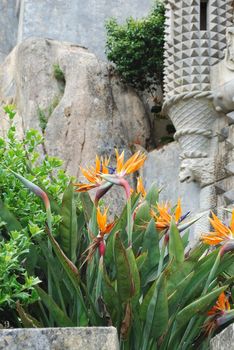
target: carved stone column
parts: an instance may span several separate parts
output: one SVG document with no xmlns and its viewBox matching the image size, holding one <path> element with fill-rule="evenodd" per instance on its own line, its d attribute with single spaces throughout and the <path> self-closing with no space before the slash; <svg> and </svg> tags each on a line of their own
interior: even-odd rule
<svg viewBox="0 0 234 350">
<path fill-rule="evenodd" d="M 232 25 L 232 15 L 233 11 L 232 0 L 210 0 L 206 2 L 198 0 L 183 0 L 179 1 L 169 0 L 166 3 L 166 18 L 165 69 L 165 92 L 163 109 L 170 117 L 176 129 L 175 139 L 179 141 L 182 150 L 181 155 L 181 168 L 180 181 L 196 181 L 200 186 L 200 211 L 214 210 L 217 206 L 217 197 L 215 184 L 226 176 L 222 168 L 224 153 L 219 154 L 220 129 L 224 123 L 220 121 L 219 110 L 212 104 L 213 94 L 210 82 L 210 70 L 212 65 L 216 64 L 223 58 L 226 45 L 225 31 L 226 27 Z M 197 234 L 209 230 L 209 221 L 205 219 L 197 225 Z"/>
</svg>

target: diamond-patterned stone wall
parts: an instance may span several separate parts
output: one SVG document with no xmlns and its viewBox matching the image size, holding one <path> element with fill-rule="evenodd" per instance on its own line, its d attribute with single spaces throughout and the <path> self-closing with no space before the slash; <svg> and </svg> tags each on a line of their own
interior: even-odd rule
<svg viewBox="0 0 234 350">
<path fill-rule="evenodd" d="M 232 0 L 209 0 L 207 7 L 207 30 L 200 30 L 200 0 L 180 0 L 182 1 L 166 0 L 165 58 L 165 66 L 164 71 L 165 75 L 164 82 L 165 100 L 169 99 L 173 96 L 182 93 L 197 91 L 210 91 L 210 66 L 217 63 L 223 57 L 226 44 L 225 32 L 227 27 L 232 25 L 233 11 Z"/>
</svg>

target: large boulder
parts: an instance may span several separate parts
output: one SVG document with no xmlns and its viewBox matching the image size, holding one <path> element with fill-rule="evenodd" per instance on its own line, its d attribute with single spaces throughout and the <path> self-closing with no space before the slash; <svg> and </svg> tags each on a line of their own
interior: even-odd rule
<svg viewBox="0 0 234 350">
<path fill-rule="evenodd" d="M 101 155 L 113 152 L 114 147 L 125 149 L 130 153 L 131 146 L 138 144 L 144 147 L 149 136 L 149 127 L 145 110 L 141 101 L 136 92 L 122 84 L 119 78 L 112 73 L 107 64 L 99 60 L 84 48 L 68 43 L 33 38 L 25 41 L 17 46 L 0 67 L 0 104 L 15 103 L 17 110 L 16 121 L 19 133 L 23 134 L 26 129 L 33 128 L 41 130 L 45 136 L 44 152 L 62 158 L 65 163 L 65 167 L 69 174 L 79 176 L 79 166 L 87 164 L 94 160 L 97 153 Z M 0 132 L 4 133 L 5 125 L 1 123 Z M 62 74 L 60 71 L 56 73 L 60 68 L 64 75 L 64 87 Z"/>
</svg>

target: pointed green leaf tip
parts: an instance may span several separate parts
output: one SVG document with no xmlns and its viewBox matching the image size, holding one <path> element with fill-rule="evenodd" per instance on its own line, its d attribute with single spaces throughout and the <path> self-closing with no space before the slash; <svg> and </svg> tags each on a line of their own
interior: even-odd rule
<svg viewBox="0 0 234 350">
<path fill-rule="evenodd" d="M 49 199 L 47 195 L 41 188 L 25 178 L 21 175 L 9 169 L 9 171 L 17 177 L 25 186 L 27 188 L 32 191 L 32 192 L 43 200 L 46 210 L 50 208 L 50 203 Z"/>
</svg>

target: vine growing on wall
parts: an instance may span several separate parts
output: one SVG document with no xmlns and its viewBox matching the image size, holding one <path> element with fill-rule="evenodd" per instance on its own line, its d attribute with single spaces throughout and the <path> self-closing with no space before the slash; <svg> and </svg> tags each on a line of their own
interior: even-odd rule
<svg viewBox="0 0 234 350">
<path fill-rule="evenodd" d="M 137 89 L 141 91 L 146 90 L 153 93 L 155 85 L 161 83 L 162 79 L 163 63 L 164 30 L 165 14 L 164 4 L 158 0 L 148 16 L 141 19 L 128 18 L 124 24 L 120 25 L 115 18 L 109 19 L 106 24 L 107 37 L 106 46 L 106 50 L 107 58 L 115 64 L 116 70 L 125 82 Z"/>
</svg>

